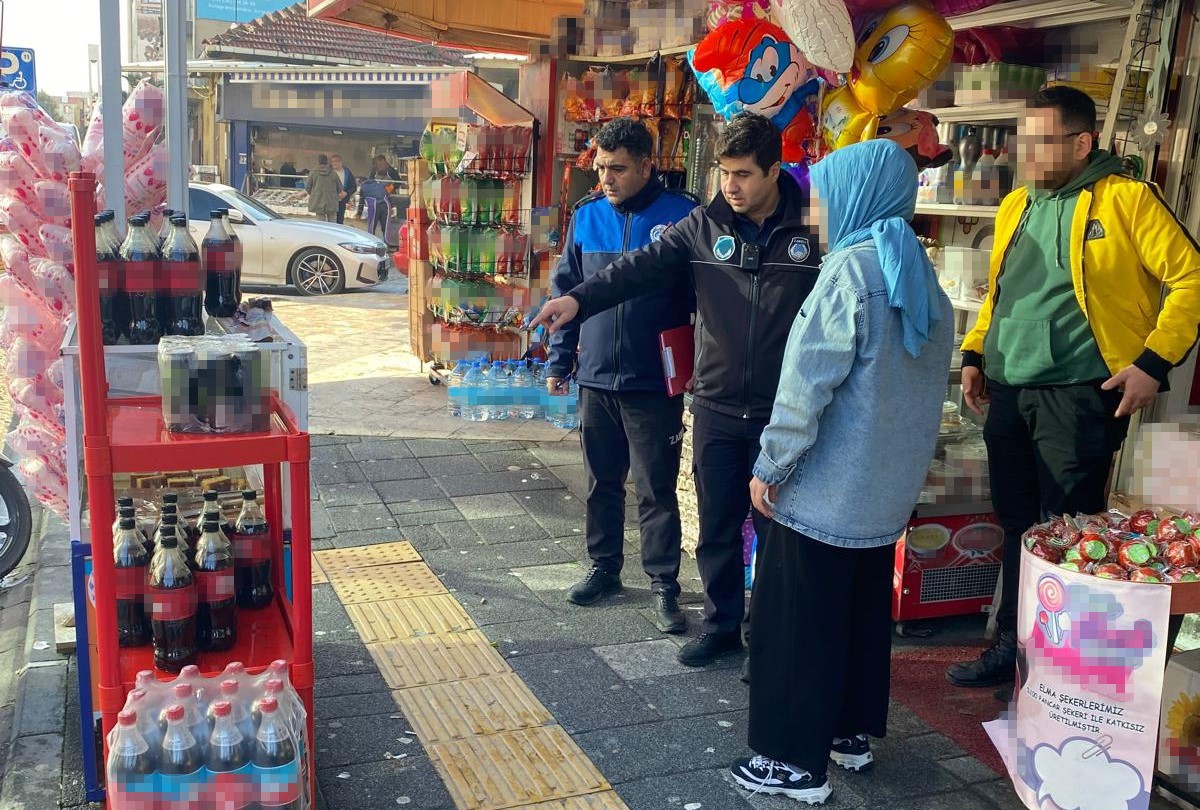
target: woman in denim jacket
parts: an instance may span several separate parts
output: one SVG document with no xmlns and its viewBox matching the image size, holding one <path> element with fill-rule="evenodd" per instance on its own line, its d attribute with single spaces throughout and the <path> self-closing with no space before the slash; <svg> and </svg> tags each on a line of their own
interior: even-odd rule
<svg viewBox="0 0 1200 810">
<path fill-rule="evenodd" d="M 888 711 L 894 545 L 909 520 L 935 448 L 955 332 L 952 308 L 909 224 L 915 209 L 918 170 L 906 152 L 890 140 L 874 140 L 837 150 L 813 167 L 814 204 L 830 247 L 816 285 L 796 319 L 789 335 L 778 392 L 751 483 L 752 502 L 774 522 L 759 548 L 751 616 L 751 679 L 749 744 L 757 756 L 735 762 L 731 773 L 740 784 L 757 792 L 781 794 L 819 804 L 831 793 L 826 774 L 828 760 L 855 771 L 873 762 L 867 736 L 884 736 Z"/>
</svg>

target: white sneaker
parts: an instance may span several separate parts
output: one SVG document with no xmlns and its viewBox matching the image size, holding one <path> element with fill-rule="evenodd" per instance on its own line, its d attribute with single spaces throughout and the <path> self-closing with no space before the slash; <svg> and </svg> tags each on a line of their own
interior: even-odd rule
<svg viewBox="0 0 1200 810">
<path fill-rule="evenodd" d="M 736 761 L 731 767 L 730 772 L 737 784 L 757 794 L 781 795 L 814 805 L 823 804 L 833 791 L 826 776 L 815 777 L 807 771 L 766 757 L 756 756 Z"/>
<path fill-rule="evenodd" d="M 873 755 L 871 751 L 868 736 L 859 734 L 852 738 L 833 738 L 830 754 L 830 759 L 839 766 L 850 771 L 860 772 L 869 768 L 873 763 Z"/>
</svg>

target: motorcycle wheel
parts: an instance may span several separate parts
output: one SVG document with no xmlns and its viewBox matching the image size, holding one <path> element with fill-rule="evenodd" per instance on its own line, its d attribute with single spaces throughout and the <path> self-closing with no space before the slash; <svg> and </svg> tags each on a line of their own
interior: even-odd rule
<svg viewBox="0 0 1200 810">
<path fill-rule="evenodd" d="M 32 516 L 28 498 L 20 482 L 9 467 L 0 465 L 0 578 L 6 576 L 20 563 L 29 545 L 32 527 Z"/>
</svg>

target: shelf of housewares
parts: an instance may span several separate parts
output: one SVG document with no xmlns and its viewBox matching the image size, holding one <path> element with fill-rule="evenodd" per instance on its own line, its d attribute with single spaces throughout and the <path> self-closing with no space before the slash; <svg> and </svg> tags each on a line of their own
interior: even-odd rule
<svg viewBox="0 0 1200 810">
<path fill-rule="evenodd" d="M 267 431 L 247 434 L 178 434 L 167 431 L 163 420 L 161 396 L 110 398 L 100 326 L 98 277 L 94 228 L 96 178 L 92 173 L 73 173 L 69 182 L 72 212 L 85 470 L 90 517 L 96 638 L 98 670 L 95 674 L 104 739 L 113 727 L 140 670 L 152 669 L 152 647 L 122 648 L 118 645 L 115 610 L 115 579 L 110 528 L 115 517 L 114 474 L 159 472 L 183 459 L 198 467 L 262 466 L 264 499 L 269 523 L 276 599 L 271 607 L 239 613 L 239 644 L 231 651 L 201 654 L 197 662 L 205 678 L 217 676 L 230 661 L 240 660 L 252 675 L 263 670 L 275 659 L 288 661 L 290 678 L 308 712 L 308 737 L 312 740 L 314 675 L 312 654 L 311 589 L 298 584 L 290 600 L 283 586 L 283 473 L 286 468 L 291 486 L 287 503 L 292 525 L 292 574 L 294 583 L 308 583 L 311 578 L 309 439 L 286 404 L 273 393 L 270 399 L 270 425 Z"/>
<path fill-rule="evenodd" d="M 695 45 L 685 45 L 635 53 L 626 55 L 595 56 L 573 55 L 568 57 L 570 61 L 597 65 L 633 64 L 646 62 L 657 56 L 668 56 L 684 54 Z"/>
<path fill-rule="evenodd" d="M 915 211 L 917 215 L 993 218 L 997 216 L 1000 206 L 939 203 L 917 203 Z"/>
<path fill-rule="evenodd" d="M 1128 0 L 1117 0 L 1110 2 L 1103 0 L 1013 0 L 990 6 L 981 10 L 946 18 L 952 29 L 960 31 L 975 27 L 1009 25 L 1027 28 L 1051 28 L 1126 18 L 1130 15 L 1133 3 Z"/>
</svg>

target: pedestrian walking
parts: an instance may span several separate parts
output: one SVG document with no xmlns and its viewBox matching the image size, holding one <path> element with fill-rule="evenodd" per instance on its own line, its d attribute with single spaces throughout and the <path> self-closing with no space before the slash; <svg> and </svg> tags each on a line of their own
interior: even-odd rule
<svg viewBox="0 0 1200 810">
<path fill-rule="evenodd" d="M 336 221 L 339 203 L 340 184 L 329 163 L 329 158 L 324 154 L 319 154 L 317 160 L 318 164 L 306 180 L 306 189 L 308 193 L 308 209 L 317 219 L 329 222 Z"/>
<path fill-rule="evenodd" d="M 353 172 L 344 165 L 342 157 L 338 154 L 332 154 L 330 158 L 331 167 L 341 186 L 339 194 L 336 222 L 344 225 L 345 214 L 348 202 L 357 190 L 357 184 Z"/>
<path fill-rule="evenodd" d="M 911 157 L 896 143 L 881 138 L 836 150 L 812 168 L 814 201 L 830 245 L 816 286 L 791 328 L 770 423 L 763 432 L 749 492 L 756 509 L 773 520 L 759 548 L 751 620 L 749 745 L 756 755 L 734 763 L 731 774 L 740 785 L 754 790 L 820 804 L 832 793 L 826 773 L 828 760 L 857 771 L 873 762 L 868 736 L 885 735 L 889 701 L 892 585 L 896 542 L 908 523 L 935 450 L 954 336 L 953 309 L 909 223 L 915 212 L 918 170 Z"/>
</svg>

